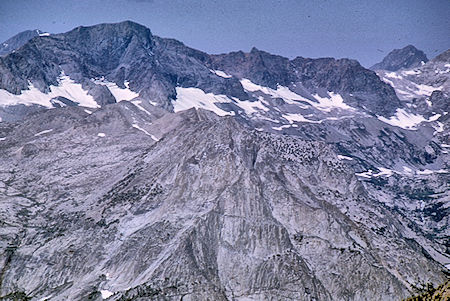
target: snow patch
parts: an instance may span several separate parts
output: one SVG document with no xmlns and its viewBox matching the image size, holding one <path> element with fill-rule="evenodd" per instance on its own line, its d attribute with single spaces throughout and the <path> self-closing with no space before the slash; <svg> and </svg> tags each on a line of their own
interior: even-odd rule
<svg viewBox="0 0 450 301">
<path fill-rule="evenodd" d="M 370 169 L 367 171 L 359 173 L 355 173 L 355 175 L 362 177 L 368 178 L 384 176 L 389 177 L 393 175 L 394 173 L 394 171 L 386 168 L 381 167 L 377 167 L 377 169 L 381 172 L 374 174 L 374 172 Z"/>
<path fill-rule="evenodd" d="M 295 122 L 302 122 L 317 123 L 321 123 L 321 121 L 317 121 L 306 119 L 303 115 L 296 113 L 298 114 L 292 113 L 286 113 L 288 114 L 283 114 L 282 117 L 289 121 L 291 124 Z"/>
<path fill-rule="evenodd" d="M 153 135 L 149 133 L 149 132 L 142 128 L 137 124 L 132 124 L 133 128 L 135 128 L 143 132 L 147 135 L 151 137 L 153 140 L 158 141 L 160 140 Z"/>
<path fill-rule="evenodd" d="M 328 92 L 329 97 L 321 97 L 316 94 L 312 96 L 319 101 L 319 104 L 314 106 L 323 111 L 329 112 L 333 109 L 352 110 L 356 110 L 344 103 L 344 101 L 341 95 L 332 92 Z"/>
<path fill-rule="evenodd" d="M 372 175 L 375 177 L 384 176 L 389 177 L 393 175 L 394 171 L 391 170 L 386 168 L 380 167 L 377 168 L 381 171 L 379 173 Z"/>
<path fill-rule="evenodd" d="M 247 115 L 250 115 L 254 113 L 258 112 L 258 110 L 266 111 L 266 112 L 270 110 L 266 105 L 267 104 L 264 99 L 264 98 L 259 96 L 258 101 L 250 101 L 246 100 L 244 101 L 240 100 L 237 98 L 233 98 L 237 105 L 243 109 Z"/>
<path fill-rule="evenodd" d="M 89 110 L 85 109 L 84 112 L 86 112 L 88 114 L 92 114 L 93 112 Z"/>
<path fill-rule="evenodd" d="M 138 109 L 146 113 L 147 115 L 152 116 L 150 112 L 145 109 L 141 104 L 142 104 L 142 101 L 138 100 L 134 101 L 131 101 Z"/>
<path fill-rule="evenodd" d="M 437 125 L 432 125 L 432 126 L 435 130 L 436 131 L 432 134 L 434 135 L 438 133 L 440 133 L 444 131 L 444 124 L 441 122 L 437 121 L 436 124 Z"/>
<path fill-rule="evenodd" d="M 50 91 L 49 93 L 44 93 L 38 90 L 31 82 L 28 90 L 23 90 L 18 96 L 0 88 L 0 106 L 5 106 L 23 104 L 28 106 L 34 104 L 43 106 L 49 108 L 53 108 L 51 101 L 54 98 L 60 96 L 64 97 L 76 102 L 81 106 L 93 108 L 97 108 L 100 107 L 95 101 L 93 97 L 89 95 L 87 91 L 83 89 L 81 84 L 76 83 L 67 76 L 62 73 L 58 80 L 59 84 L 57 87 L 52 85 L 49 87 Z"/>
<path fill-rule="evenodd" d="M 337 158 L 340 160 L 353 160 L 353 158 L 347 156 L 341 155 L 337 155 Z"/>
<path fill-rule="evenodd" d="M 410 130 L 416 130 L 418 125 L 423 122 L 430 122 L 435 121 L 442 115 L 438 114 L 434 115 L 427 119 L 420 115 L 407 112 L 403 109 L 397 109 L 395 115 L 388 118 L 381 116 L 376 116 L 379 120 L 385 123 L 405 129 Z"/>
<path fill-rule="evenodd" d="M 102 299 L 106 299 L 112 296 L 114 293 L 108 290 L 100 290 L 101 295 Z"/>
<path fill-rule="evenodd" d="M 395 86 L 394 82 L 384 77 L 381 77 L 382 81 L 386 83 L 387 83 L 393 87 Z"/>
<path fill-rule="evenodd" d="M 443 169 L 436 170 L 432 170 L 426 169 L 424 170 L 418 170 L 415 172 L 419 175 L 428 175 L 436 173 L 442 174 L 443 173 L 448 173 L 448 171 Z"/>
<path fill-rule="evenodd" d="M 411 82 L 415 88 L 416 89 L 415 93 L 419 95 L 428 96 L 430 96 L 431 95 L 433 91 L 440 90 L 438 91 L 442 90 L 443 87 L 442 86 L 436 87 L 428 85 L 422 84 L 418 84 Z"/>
<path fill-rule="evenodd" d="M 314 107 L 322 111 L 329 112 L 333 109 L 356 110 L 344 103 L 342 96 L 333 92 L 328 92 L 328 97 L 321 97 L 318 95 L 312 95 L 318 102 L 318 103 L 299 95 L 292 91 L 287 87 L 278 85 L 276 90 L 268 87 L 261 86 L 252 82 L 245 78 L 240 81 L 245 90 L 249 92 L 254 92 L 259 91 L 265 94 L 269 95 L 273 98 L 282 98 L 286 103 L 290 104 L 294 104 L 299 106 L 303 108 L 307 108 L 307 107 L 298 102 L 305 102 Z"/>
<path fill-rule="evenodd" d="M 104 137 L 107 135 L 104 133 L 98 133 L 97 136 L 100 137 Z"/>
<path fill-rule="evenodd" d="M 386 76 L 390 78 L 403 79 L 403 77 L 394 72 L 389 72 L 385 73 L 385 77 Z"/>
<path fill-rule="evenodd" d="M 218 70 L 211 70 L 210 68 L 210 71 L 218 76 L 225 78 L 231 78 L 232 76 L 225 73 L 225 72 Z"/>
<path fill-rule="evenodd" d="M 53 99 L 51 100 L 52 104 L 57 104 L 61 106 L 62 107 L 66 107 L 67 105 L 61 101 L 57 99 Z"/>
<path fill-rule="evenodd" d="M 416 70 L 410 70 L 402 71 L 402 74 L 407 75 L 417 75 L 423 73 L 419 70 L 415 69 Z"/>
<path fill-rule="evenodd" d="M 128 101 L 133 99 L 139 96 L 139 93 L 137 93 L 133 91 L 129 88 L 129 83 L 128 81 L 124 82 L 124 84 L 126 88 L 122 89 L 123 88 L 118 87 L 116 83 L 109 82 L 104 79 L 105 78 L 101 78 L 99 79 L 93 79 L 94 83 L 97 84 L 105 86 L 109 89 L 111 93 L 115 98 L 117 102 L 124 101 Z"/>
<path fill-rule="evenodd" d="M 0 137 L 0 141 L 2 141 L 6 140 L 6 137 Z"/>
<path fill-rule="evenodd" d="M 290 124 L 286 125 L 282 125 L 279 127 L 272 127 L 272 129 L 279 131 L 283 130 L 284 128 L 299 127 L 295 124 Z"/>
<path fill-rule="evenodd" d="M 35 134 L 34 136 L 37 136 L 35 137 L 42 135 L 53 131 L 53 129 L 48 129 L 50 130 L 44 130 L 40 132 Z"/>
<path fill-rule="evenodd" d="M 356 177 L 357 176 L 368 178 L 371 178 L 372 176 L 372 170 L 367 170 L 369 171 L 359 173 L 355 173 Z"/>
<path fill-rule="evenodd" d="M 229 103 L 233 101 L 225 95 L 217 95 L 210 93 L 206 93 L 202 90 L 198 88 L 187 88 L 177 87 L 176 89 L 177 95 L 176 100 L 172 102 L 174 109 L 174 113 L 192 108 L 200 108 L 211 111 L 215 113 L 220 116 L 234 115 L 234 112 L 228 112 L 217 107 L 214 103 Z"/>
<path fill-rule="evenodd" d="M 282 86 L 278 85 L 276 90 L 271 88 L 258 85 L 254 83 L 249 80 L 244 78 L 240 81 L 244 89 L 249 92 L 254 92 L 259 91 L 265 94 L 269 95 L 273 98 L 281 98 L 287 102 L 285 103 L 292 104 L 298 104 L 298 101 L 311 102 L 310 100 L 297 94 L 293 92 L 287 87 Z"/>
<path fill-rule="evenodd" d="M 409 175 L 413 174 L 413 170 L 410 168 L 406 166 L 403 166 L 404 175 L 405 174 Z"/>
</svg>

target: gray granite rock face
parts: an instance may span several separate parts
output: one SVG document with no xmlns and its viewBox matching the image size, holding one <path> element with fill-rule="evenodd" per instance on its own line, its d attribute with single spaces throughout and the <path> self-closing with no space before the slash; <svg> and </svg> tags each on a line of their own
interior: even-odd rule
<svg viewBox="0 0 450 301">
<path fill-rule="evenodd" d="M 99 299 L 102 291 L 114 292 L 111 300 L 249 300 L 395 300 L 408 295 L 423 283 L 439 283 L 445 280 L 443 268 L 423 251 L 418 243 L 407 236 L 407 219 L 378 201 L 355 176 L 352 167 L 338 158 L 330 146 L 322 142 L 307 141 L 294 137 L 262 133 L 244 127 L 232 117 L 221 118 L 210 112 L 194 109 L 170 115 L 149 105 L 147 114 L 129 102 L 108 105 L 90 115 L 77 106 L 46 111 L 15 125 L 4 124 L 1 131 L 7 138 L 0 143 L 0 215 L 3 225 L 0 249 L 3 255 L 0 295 L 4 296 L 14 292 L 23 292 L 34 299 L 44 298 L 84 300 L 89 297 Z"/>
<path fill-rule="evenodd" d="M 428 61 L 428 59 L 424 52 L 418 49 L 411 45 L 408 45 L 401 49 L 395 49 L 388 54 L 381 62 L 376 64 L 369 69 L 374 70 L 378 70 L 397 71 L 401 69 L 405 69 L 412 68 L 420 66 Z"/>
</svg>

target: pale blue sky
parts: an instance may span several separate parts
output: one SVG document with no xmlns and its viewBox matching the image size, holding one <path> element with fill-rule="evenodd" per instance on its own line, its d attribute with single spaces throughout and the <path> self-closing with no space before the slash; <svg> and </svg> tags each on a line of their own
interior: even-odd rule
<svg viewBox="0 0 450 301">
<path fill-rule="evenodd" d="M 230 0 L 115 0 L 107 1 L 89 0 L 0 0 L 0 41 L 4 41 L 18 32 L 28 29 L 38 29 L 55 33 L 68 31 L 76 26 L 130 20 L 146 25 L 156 35 L 178 39 L 190 46 L 209 53 L 220 53 L 238 50 L 248 51 L 254 46 L 262 50 L 292 58 L 296 56 L 313 57 L 347 57 L 357 59 L 366 67 L 380 61 L 390 50 L 412 44 L 424 51 L 430 58 L 450 48 L 450 0 L 372 0 L 368 1 L 356 0 L 272 0 L 248 0 L 244 1 Z"/>
</svg>

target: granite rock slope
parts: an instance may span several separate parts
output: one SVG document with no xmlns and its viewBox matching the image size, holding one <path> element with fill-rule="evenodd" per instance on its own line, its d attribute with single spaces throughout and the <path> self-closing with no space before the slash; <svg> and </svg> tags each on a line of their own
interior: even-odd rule
<svg viewBox="0 0 450 301">
<path fill-rule="evenodd" d="M 423 283 L 439 283 L 445 279 L 443 268 L 426 254 L 416 241 L 408 238 L 404 219 L 372 198 L 358 180 L 350 166 L 342 162 L 327 144 L 248 130 L 231 117 L 222 118 L 206 111 L 194 109 L 175 114 L 144 113 L 129 103 L 119 103 L 89 114 L 76 107 L 51 110 L 42 116 L 54 130 L 31 131 L 32 122 L 1 129 L 9 133 L 1 145 L 2 250 L 6 255 L 2 266 L 1 295 L 22 292 L 33 298 L 70 299 L 100 298 L 112 291 L 111 300 L 188 299 L 246 300 L 250 299 L 341 300 L 395 299 L 407 296 Z M 55 128 L 62 118 L 65 126 Z M 56 116 L 51 113 L 64 109 Z"/>
</svg>

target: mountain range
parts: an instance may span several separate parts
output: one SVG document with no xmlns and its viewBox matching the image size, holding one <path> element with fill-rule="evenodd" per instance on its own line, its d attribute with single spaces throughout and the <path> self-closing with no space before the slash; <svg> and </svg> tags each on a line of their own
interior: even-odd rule
<svg viewBox="0 0 450 301">
<path fill-rule="evenodd" d="M 393 51 L 370 71 L 351 59 L 284 57 L 256 49 L 214 55 L 190 48 L 179 41 L 155 36 L 148 28 L 130 21 L 79 28 L 60 34 L 43 34 L 39 30 L 20 34 L 2 44 L 0 63 L 0 255 L 0 300 L 150 300 L 397 300 L 448 281 L 450 259 L 448 186 L 449 150 L 450 49 L 429 61 L 424 53 L 412 46 Z"/>
</svg>

